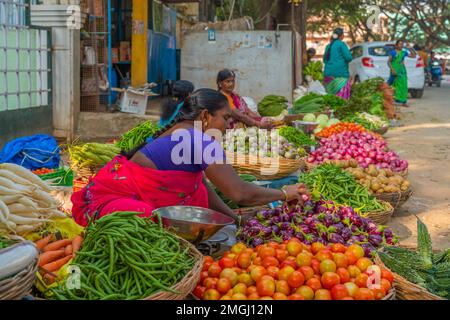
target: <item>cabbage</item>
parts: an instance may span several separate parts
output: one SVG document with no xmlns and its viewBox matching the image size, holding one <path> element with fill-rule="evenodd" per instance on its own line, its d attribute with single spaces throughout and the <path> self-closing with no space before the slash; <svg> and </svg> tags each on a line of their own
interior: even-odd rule
<svg viewBox="0 0 450 320">
<path fill-rule="evenodd" d="M 316 120 L 316 118 L 314 114 L 313 113 L 309 113 L 305 115 L 303 119 L 304 122 L 315 122 Z"/>
<path fill-rule="evenodd" d="M 329 120 L 328 116 L 324 114 L 321 114 L 317 117 L 316 122 L 317 122 L 322 125 L 326 125 Z"/>
<path fill-rule="evenodd" d="M 323 128 L 317 127 L 318 128 L 314 129 L 313 133 L 315 134 L 319 133 L 322 129 Z"/>
<path fill-rule="evenodd" d="M 335 125 L 336 124 L 340 122 L 338 119 L 334 118 L 333 118 L 329 120 L 327 124 L 327 126 Z"/>
</svg>

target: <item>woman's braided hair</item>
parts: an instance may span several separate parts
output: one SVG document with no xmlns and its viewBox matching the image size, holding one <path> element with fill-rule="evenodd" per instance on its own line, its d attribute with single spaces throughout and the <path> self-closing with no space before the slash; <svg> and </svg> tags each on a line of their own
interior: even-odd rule
<svg viewBox="0 0 450 320">
<path fill-rule="evenodd" d="M 181 108 L 173 120 L 154 134 L 152 139 L 156 139 L 179 123 L 188 120 L 192 121 L 197 119 L 202 111 L 206 109 L 209 113 L 214 114 L 218 110 L 228 105 L 228 101 L 226 97 L 218 91 L 210 89 L 198 89 L 193 95 L 186 97 Z M 148 142 L 144 142 L 133 150 L 127 153 L 122 153 L 130 160 L 134 155 L 137 152 L 145 146 Z"/>
</svg>

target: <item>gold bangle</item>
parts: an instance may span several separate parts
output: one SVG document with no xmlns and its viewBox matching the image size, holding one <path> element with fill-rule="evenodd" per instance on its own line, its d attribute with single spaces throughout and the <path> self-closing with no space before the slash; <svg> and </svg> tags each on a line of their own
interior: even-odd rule
<svg viewBox="0 0 450 320">
<path fill-rule="evenodd" d="M 285 197 L 285 200 L 283 201 L 287 201 L 288 200 L 288 196 L 286 190 L 285 191 L 284 187 L 282 187 L 281 190 Z"/>
</svg>

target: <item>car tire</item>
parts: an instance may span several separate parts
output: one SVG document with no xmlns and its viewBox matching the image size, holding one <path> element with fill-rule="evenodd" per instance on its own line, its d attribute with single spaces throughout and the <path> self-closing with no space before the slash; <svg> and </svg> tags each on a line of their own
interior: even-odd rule
<svg viewBox="0 0 450 320">
<path fill-rule="evenodd" d="M 417 99 L 421 99 L 423 96 L 424 90 L 422 89 L 413 89 L 412 91 L 411 89 L 411 94 L 412 98 Z"/>
</svg>

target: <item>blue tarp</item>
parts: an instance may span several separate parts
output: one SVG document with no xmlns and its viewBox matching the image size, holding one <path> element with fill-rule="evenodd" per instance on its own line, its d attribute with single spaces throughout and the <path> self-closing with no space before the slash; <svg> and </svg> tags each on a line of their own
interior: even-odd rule
<svg viewBox="0 0 450 320">
<path fill-rule="evenodd" d="M 159 85 L 163 84 L 167 80 L 175 81 L 177 76 L 176 55 L 176 37 L 166 34 L 149 30 L 148 37 L 149 52 L 148 63 L 148 82 L 154 82 Z M 160 85 L 158 89 L 162 89 Z"/>
<path fill-rule="evenodd" d="M 0 153 L 0 163 L 12 163 L 20 165 L 28 169 L 33 170 L 41 168 L 58 168 L 60 163 L 60 149 L 54 137 L 43 134 L 38 134 L 36 135 L 18 138 L 7 143 Z"/>
</svg>

